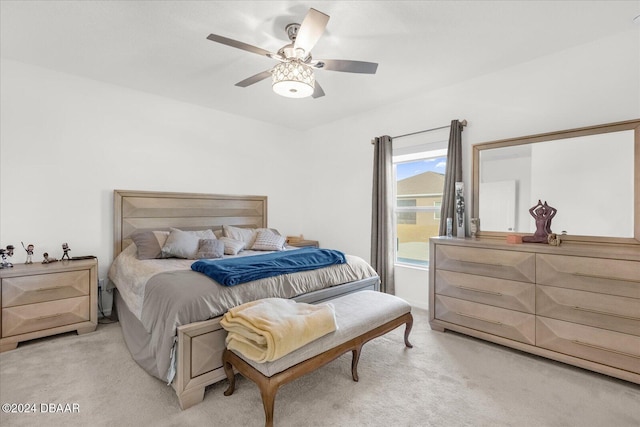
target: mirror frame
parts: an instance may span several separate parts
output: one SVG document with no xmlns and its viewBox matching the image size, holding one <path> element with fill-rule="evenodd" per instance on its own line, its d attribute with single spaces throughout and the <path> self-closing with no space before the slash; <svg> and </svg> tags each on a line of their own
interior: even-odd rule
<svg viewBox="0 0 640 427">
<path fill-rule="evenodd" d="M 481 151 L 497 148 L 557 140 L 576 137 L 628 130 L 634 130 L 634 238 L 575 235 L 565 235 L 561 240 L 569 242 L 588 243 L 623 244 L 640 245 L 640 119 L 625 121 L 540 134 L 500 140 L 473 145 L 473 172 L 473 194 L 472 217 L 477 218 L 479 213 L 479 196 L 480 156 Z M 479 229 L 477 233 L 477 237 L 500 238 L 504 239 L 507 234 L 528 234 L 526 233 L 514 233 L 491 231 L 482 231 L 482 220 L 480 217 Z"/>
</svg>

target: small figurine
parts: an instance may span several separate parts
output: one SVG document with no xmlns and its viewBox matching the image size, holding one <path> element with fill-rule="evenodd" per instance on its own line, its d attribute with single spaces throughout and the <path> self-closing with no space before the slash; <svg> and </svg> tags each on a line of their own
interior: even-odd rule
<svg viewBox="0 0 640 427">
<path fill-rule="evenodd" d="M 561 242 L 561 240 L 559 236 L 555 233 L 552 233 L 548 235 L 548 244 L 552 246 L 560 246 Z"/>
<path fill-rule="evenodd" d="M 2 260 L 0 264 L 0 269 L 3 269 L 9 267 L 9 264 L 6 259 L 6 250 L 2 248 L 0 248 L 0 254 L 2 258 Z"/>
<path fill-rule="evenodd" d="M 471 218 L 470 221 L 470 235 L 472 238 L 476 238 L 476 235 L 478 231 L 479 225 L 479 218 Z"/>
<path fill-rule="evenodd" d="M 62 260 L 66 259 L 70 260 L 70 257 L 68 253 L 70 250 L 70 249 L 67 243 L 63 243 L 62 246 L 64 253 L 61 259 Z"/>
<path fill-rule="evenodd" d="M 2 261 L 0 265 L 0 268 L 9 268 L 13 267 L 13 264 L 7 260 L 7 257 L 12 257 L 14 252 L 14 246 L 12 245 L 7 245 L 6 249 L 4 249 L 0 248 L 0 254 L 2 258 Z"/>
<path fill-rule="evenodd" d="M 21 242 L 23 247 L 25 250 L 27 254 L 27 258 L 25 262 L 25 264 L 31 264 L 33 263 L 32 259 L 34 252 L 34 245 L 32 244 L 27 245 L 27 247 L 26 248 L 23 242 Z"/>
<path fill-rule="evenodd" d="M 43 264 L 51 263 L 53 262 L 57 262 L 58 260 L 54 257 L 49 257 L 48 253 L 46 252 L 44 253 L 43 254 L 44 259 L 42 263 Z"/>
</svg>

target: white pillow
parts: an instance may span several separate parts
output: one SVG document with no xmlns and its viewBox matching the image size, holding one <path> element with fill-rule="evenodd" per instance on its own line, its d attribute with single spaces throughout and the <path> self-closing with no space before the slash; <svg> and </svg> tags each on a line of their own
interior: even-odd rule
<svg viewBox="0 0 640 427">
<path fill-rule="evenodd" d="M 229 255 L 236 255 L 245 248 L 246 245 L 245 242 L 233 239 L 229 237 L 222 237 L 218 239 L 224 243 L 224 254 Z"/>
<path fill-rule="evenodd" d="M 254 243 L 251 249 L 255 250 L 274 251 L 279 251 L 284 250 L 286 240 L 283 236 L 279 235 L 268 229 L 259 229 Z"/>
<path fill-rule="evenodd" d="M 173 257 L 189 259 L 195 259 L 198 251 L 200 239 L 216 239 L 213 231 L 209 229 L 196 231 L 183 231 L 175 228 L 171 228 L 171 231 L 162 249 L 163 257 Z"/>
<path fill-rule="evenodd" d="M 255 240 L 256 236 L 256 229 L 252 228 L 243 228 L 232 226 L 224 225 L 223 228 L 224 232 L 224 236 L 231 238 L 235 240 L 245 242 L 245 247 L 250 248 Z"/>
</svg>

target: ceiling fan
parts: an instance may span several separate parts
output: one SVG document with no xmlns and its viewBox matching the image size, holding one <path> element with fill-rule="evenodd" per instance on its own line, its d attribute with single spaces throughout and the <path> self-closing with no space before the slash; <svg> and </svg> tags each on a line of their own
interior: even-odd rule
<svg viewBox="0 0 640 427">
<path fill-rule="evenodd" d="M 329 20 L 329 16 L 311 7 L 301 24 L 293 23 L 284 27 L 291 43 L 284 46 L 274 53 L 258 47 L 215 34 L 210 34 L 207 39 L 219 43 L 271 58 L 280 62 L 271 69 L 259 73 L 237 83 L 236 86 L 246 87 L 270 77 L 272 78 L 272 87 L 275 92 L 285 97 L 300 98 L 310 96 L 317 98 L 325 95 L 324 91 L 315 79 L 313 69 L 321 69 L 335 71 L 366 74 L 376 74 L 378 63 L 348 60 L 317 60 L 312 58 L 311 51 L 322 35 Z"/>
</svg>

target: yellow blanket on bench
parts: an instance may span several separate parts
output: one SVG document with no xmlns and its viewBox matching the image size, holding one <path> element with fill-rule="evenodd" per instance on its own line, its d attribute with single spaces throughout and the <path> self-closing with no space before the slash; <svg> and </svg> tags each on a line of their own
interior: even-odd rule
<svg viewBox="0 0 640 427">
<path fill-rule="evenodd" d="M 318 338 L 336 330 L 335 312 L 332 304 L 325 304 L 315 305 L 303 303 L 297 303 L 293 300 L 277 298 L 267 298 L 243 304 L 230 309 L 223 317 L 220 322 L 221 326 L 228 332 L 226 343 L 228 349 L 239 352 L 248 359 L 261 363 L 276 360 Z"/>
</svg>

